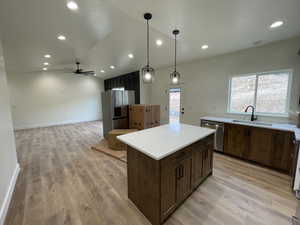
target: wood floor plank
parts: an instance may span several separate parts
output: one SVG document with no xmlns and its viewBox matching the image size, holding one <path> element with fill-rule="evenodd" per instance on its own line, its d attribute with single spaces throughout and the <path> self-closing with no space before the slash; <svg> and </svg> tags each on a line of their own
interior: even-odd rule
<svg viewBox="0 0 300 225">
<path fill-rule="evenodd" d="M 99 152 L 94 151 L 89 148 L 103 138 L 101 134 L 102 126 L 101 122 L 90 122 L 76 124 L 16 131 L 16 142 L 18 158 L 21 166 L 21 172 L 18 179 L 6 220 L 5 225 L 123 225 L 151 225 L 127 197 L 127 171 L 126 164 Z M 184 203 L 167 221 L 165 225 L 289 225 L 298 205 L 290 189 L 290 178 L 283 174 L 219 154 L 215 154 L 213 176 L 207 179 Z"/>
</svg>

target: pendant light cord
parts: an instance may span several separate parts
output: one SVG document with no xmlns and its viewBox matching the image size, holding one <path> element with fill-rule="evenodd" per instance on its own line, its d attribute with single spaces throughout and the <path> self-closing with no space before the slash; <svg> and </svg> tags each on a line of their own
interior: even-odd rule
<svg viewBox="0 0 300 225">
<path fill-rule="evenodd" d="M 176 64 L 177 60 L 177 36 L 175 33 L 175 73 L 176 71 L 176 67 L 177 65 L 176 66 L 177 62 Z"/>
<path fill-rule="evenodd" d="M 149 20 L 147 20 L 147 65 L 149 68 Z"/>
</svg>

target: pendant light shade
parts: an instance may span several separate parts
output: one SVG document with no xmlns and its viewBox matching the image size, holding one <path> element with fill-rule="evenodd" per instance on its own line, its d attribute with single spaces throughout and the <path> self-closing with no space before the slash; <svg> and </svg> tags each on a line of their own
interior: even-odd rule
<svg viewBox="0 0 300 225">
<path fill-rule="evenodd" d="M 150 13 L 145 13 L 144 16 L 144 18 L 147 22 L 147 65 L 141 69 L 142 76 L 143 80 L 143 82 L 147 84 L 152 83 L 153 83 L 154 79 L 155 71 L 151 66 L 150 68 L 149 61 L 149 21 L 152 17 L 152 14 Z"/>
<path fill-rule="evenodd" d="M 175 37 L 175 57 L 174 70 L 170 75 L 171 80 L 171 84 L 175 85 L 179 83 L 181 74 L 177 71 L 176 65 L 177 67 L 177 35 L 179 34 L 179 30 L 175 29 L 177 30 L 173 30 L 173 34 Z"/>
</svg>

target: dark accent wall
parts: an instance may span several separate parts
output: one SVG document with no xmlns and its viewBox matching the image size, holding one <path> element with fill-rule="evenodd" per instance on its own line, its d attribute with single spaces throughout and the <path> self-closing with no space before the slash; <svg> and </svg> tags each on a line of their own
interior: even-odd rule
<svg viewBox="0 0 300 225">
<path fill-rule="evenodd" d="M 140 80 L 139 71 L 135 71 L 127 74 L 104 80 L 104 85 L 105 91 L 110 90 L 113 88 L 124 87 L 126 91 L 127 90 L 134 90 L 135 92 L 135 102 L 136 104 L 140 104 Z"/>
</svg>

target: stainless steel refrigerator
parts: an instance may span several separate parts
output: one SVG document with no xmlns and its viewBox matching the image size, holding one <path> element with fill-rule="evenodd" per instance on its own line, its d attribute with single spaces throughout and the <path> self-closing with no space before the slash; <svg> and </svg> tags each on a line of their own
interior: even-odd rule
<svg viewBox="0 0 300 225">
<path fill-rule="evenodd" d="M 108 90 L 110 91 L 102 92 L 101 96 L 102 100 L 102 108 L 103 130 L 103 135 L 106 137 L 109 131 L 113 130 L 114 129 L 126 129 L 129 127 L 128 114 L 128 106 L 134 104 L 135 104 L 135 95 L 134 91 L 112 90 Z"/>
</svg>

